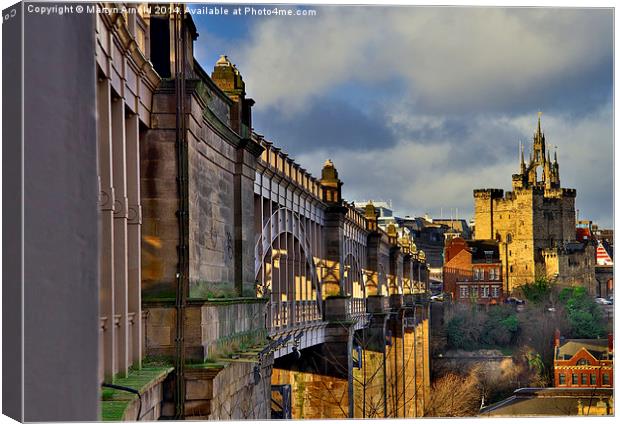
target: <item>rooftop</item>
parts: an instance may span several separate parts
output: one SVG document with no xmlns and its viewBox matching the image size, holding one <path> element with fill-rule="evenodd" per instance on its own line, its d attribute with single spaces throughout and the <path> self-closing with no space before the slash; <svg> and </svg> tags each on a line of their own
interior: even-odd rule
<svg viewBox="0 0 620 424">
<path fill-rule="evenodd" d="M 515 391 L 512 396 L 504 400 L 484 408 L 480 412 L 480 416 L 494 416 L 498 417 L 519 416 L 552 416 L 581 415 L 579 409 L 582 408 L 582 415 L 606 415 L 600 413 L 600 409 L 613 408 L 613 389 L 607 388 L 587 388 L 583 389 L 567 388 L 523 388 Z"/>
<path fill-rule="evenodd" d="M 558 350 L 558 359 L 566 358 L 570 358 L 573 356 L 583 348 L 584 348 L 593 356 L 598 359 L 601 359 L 609 353 L 608 346 L 608 338 L 603 339 L 567 339 L 561 344 Z"/>
</svg>

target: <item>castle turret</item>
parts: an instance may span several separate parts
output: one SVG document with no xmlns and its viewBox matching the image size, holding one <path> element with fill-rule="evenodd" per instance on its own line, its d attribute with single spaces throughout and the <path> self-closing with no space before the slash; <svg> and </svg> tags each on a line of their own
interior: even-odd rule
<svg viewBox="0 0 620 424">
<path fill-rule="evenodd" d="M 525 162 L 523 147 L 520 153 L 519 173 L 512 175 L 513 192 L 507 192 L 502 198 L 499 191 L 491 189 L 474 190 L 475 239 L 495 239 L 501 243 L 502 255 L 502 271 L 506 277 L 506 293 L 520 285 L 534 281 L 538 276 L 543 275 L 568 284 L 583 284 L 591 288 L 593 269 L 589 264 L 587 246 L 575 246 L 575 189 L 561 188 L 557 152 L 551 158 L 551 151 L 547 149 L 545 135 L 542 131 L 540 112 L 536 128 L 533 136 L 529 163 Z M 557 246 L 570 246 L 571 251 L 558 249 Z"/>
</svg>

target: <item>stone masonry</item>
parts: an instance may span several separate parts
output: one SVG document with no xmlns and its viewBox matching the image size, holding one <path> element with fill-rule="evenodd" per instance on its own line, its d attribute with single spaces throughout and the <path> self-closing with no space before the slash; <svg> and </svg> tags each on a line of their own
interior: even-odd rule
<svg viewBox="0 0 620 424">
<path fill-rule="evenodd" d="M 545 136 L 541 129 L 539 116 L 538 127 L 534 137 L 532 152 L 528 163 L 525 161 L 522 148 L 521 155 L 520 173 L 512 175 L 513 191 L 504 193 L 502 189 L 474 189 L 475 220 L 475 238 L 480 240 L 493 239 L 500 243 L 500 252 L 505 280 L 505 291 L 509 293 L 523 284 L 532 282 L 538 277 L 544 276 L 561 284 L 594 287 L 594 250 L 589 244 L 576 242 L 575 213 L 576 190 L 560 187 L 559 168 L 556 155 L 552 163 L 546 146 Z"/>
</svg>

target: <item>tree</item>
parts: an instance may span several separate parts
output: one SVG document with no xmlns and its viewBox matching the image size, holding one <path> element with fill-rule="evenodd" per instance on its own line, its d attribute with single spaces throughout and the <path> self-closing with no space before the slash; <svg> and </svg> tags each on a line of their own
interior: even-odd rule
<svg viewBox="0 0 620 424">
<path fill-rule="evenodd" d="M 568 321 L 570 324 L 570 336 L 576 338 L 595 338 L 605 336 L 605 328 L 603 324 L 603 316 L 600 307 L 587 293 L 584 287 L 575 287 L 573 288 L 567 288 L 562 291 L 559 296 L 560 300 L 565 302 Z"/>
<path fill-rule="evenodd" d="M 466 376 L 461 376 L 454 373 L 449 373 L 437 380 L 431 388 L 431 393 L 430 400 L 427 404 L 425 410 L 425 416 L 436 417 L 459 417 L 474 416 L 478 414 L 481 402 L 481 393 L 478 385 L 478 381 L 473 372 Z"/>
<path fill-rule="evenodd" d="M 456 305 L 446 318 L 446 332 L 448 347 L 455 349 L 471 350 L 479 348 L 494 346 L 507 346 L 513 344 L 519 331 L 520 325 L 513 308 L 506 305 L 494 305 L 486 311 L 478 309 L 477 305 L 468 308 L 462 305 Z"/>
<path fill-rule="evenodd" d="M 537 304 L 550 301 L 550 297 L 551 297 L 554 291 L 554 285 L 545 277 L 539 277 L 532 283 L 526 283 L 520 287 L 521 292 L 527 301 Z"/>
</svg>

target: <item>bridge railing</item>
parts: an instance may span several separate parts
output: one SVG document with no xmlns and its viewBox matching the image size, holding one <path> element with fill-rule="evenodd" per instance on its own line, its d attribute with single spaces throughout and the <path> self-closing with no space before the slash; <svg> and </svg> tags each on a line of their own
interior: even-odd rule
<svg viewBox="0 0 620 424">
<path fill-rule="evenodd" d="M 351 314 L 354 315 L 361 315 L 366 313 L 366 303 L 364 298 L 352 298 L 351 301 Z"/>
<path fill-rule="evenodd" d="M 295 301 L 289 301 L 273 302 L 268 306 L 269 313 L 268 320 L 271 330 L 303 325 L 309 323 L 320 321 L 322 318 L 319 312 L 317 300 L 297 300 Z"/>
</svg>

